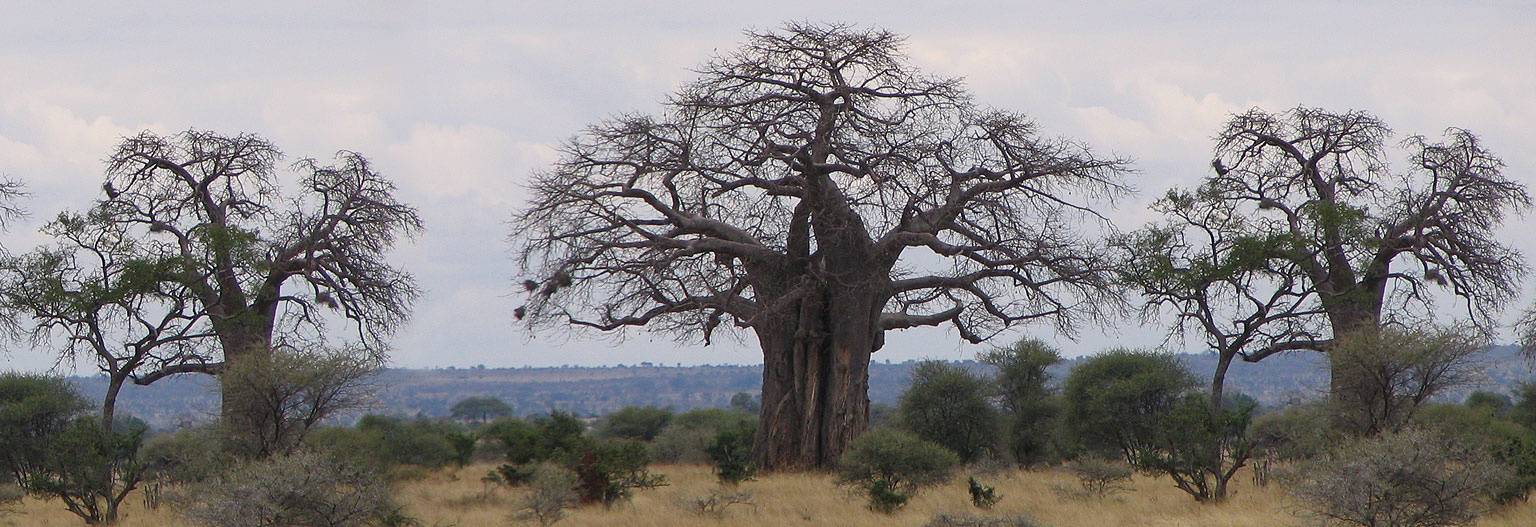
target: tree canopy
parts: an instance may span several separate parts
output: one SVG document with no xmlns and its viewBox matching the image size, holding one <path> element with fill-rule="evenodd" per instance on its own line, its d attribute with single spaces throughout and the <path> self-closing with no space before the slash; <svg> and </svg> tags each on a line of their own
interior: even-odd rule
<svg viewBox="0 0 1536 527">
<path fill-rule="evenodd" d="M 1252 362 L 1287 350 L 1327 350 L 1336 337 L 1388 323 L 1418 324 L 1430 316 L 1439 289 L 1457 298 L 1474 328 L 1491 333 L 1499 310 L 1518 293 L 1526 268 L 1520 253 L 1493 235 L 1508 214 L 1521 212 L 1532 204 L 1525 186 L 1504 176 L 1504 164 L 1470 131 L 1451 127 L 1439 141 L 1414 134 L 1399 143 L 1408 160 L 1396 168 L 1389 163 L 1391 130 L 1376 117 L 1363 111 L 1336 112 L 1300 106 L 1277 114 L 1255 109 L 1232 117 L 1217 135 L 1212 172 L 1197 189 L 1173 189 L 1153 207 L 1168 219 L 1120 239 L 1122 278 L 1145 296 L 1148 316 L 1169 309 L 1177 314 L 1173 334 L 1194 331 L 1223 356 L 1213 387 L 1213 400 L 1220 400 L 1220 377 L 1234 356 Z"/>
<path fill-rule="evenodd" d="M 901 37 L 887 31 L 840 25 L 789 24 L 783 30 L 749 32 L 744 46 L 708 61 L 693 80 L 668 99 L 660 115 L 626 114 L 592 126 L 563 145 L 561 159 L 530 182 L 533 198 L 513 222 L 515 254 L 529 301 L 514 314 L 536 327 L 582 326 L 615 331 L 638 326 L 708 343 L 721 328 L 750 329 L 764 349 L 765 367 L 757 462 L 764 467 L 830 465 L 867 421 L 866 373 L 869 355 L 883 345 L 884 331 L 945 324 L 975 343 L 1015 325 L 1042 321 L 1064 329 L 1116 305 L 1107 265 L 1096 245 L 1078 234 L 1076 219 L 1094 216 L 1086 201 L 1122 192 L 1125 161 L 1097 156 L 1075 141 L 1045 136 L 1022 114 L 977 105 L 959 80 L 922 75 L 905 60 Z"/>
</svg>

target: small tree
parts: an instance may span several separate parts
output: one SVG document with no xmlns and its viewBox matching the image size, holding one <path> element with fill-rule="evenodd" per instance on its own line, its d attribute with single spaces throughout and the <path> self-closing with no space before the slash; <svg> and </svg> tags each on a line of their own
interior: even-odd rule
<svg viewBox="0 0 1536 527">
<path fill-rule="evenodd" d="M 1493 416 L 1502 418 L 1508 415 L 1513 403 L 1509 396 L 1499 393 L 1481 390 L 1477 390 L 1468 395 L 1463 404 L 1470 408 L 1479 409 L 1487 412 Z"/>
<path fill-rule="evenodd" d="M 444 435 L 453 451 L 454 461 L 455 465 L 462 468 L 472 461 L 479 439 L 475 434 L 455 431 L 451 431 Z"/>
<path fill-rule="evenodd" d="M 1491 462 L 1477 450 L 1437 434 L 1416 430 L 1405 430 L 1359 441 L 1304 466 L 1291 490 L 1310 514 L 1329 523 L 1367 527 L 1434 527 L 1471 525 L 1482 511 L 1486 509 L 1506 474 L 1505 468 Z"/>
<path fill-rule="evenodd" d="M 1115 349 L 1084 360 L 1070 372 L 1063 385 L 1064 418 L 1065 424 L 1078 443 L 1089 450 L 1112 452 L 1133 463 L 1155 436 L 1161 419 L 1196 382 L 1173 355 L 1120 349 Z"/>
<path fill-rule="evenodd" d="M 1110 494 L 1128 489 L 1134 472 L 1133 468 L 1123 461 L 1091 456 L 1084 456 L 1067 463 L 1066 469 L 1078 478 L 1082 496 L 1102 498 Z"/>
<path fill-rule="evenodd" d="M 140 479 L 143 469 L 135 457 L 145 430 L 141 427 L 122 430 L 103 429 L 99 416 L 84 413 L 85 403 L 68 383 L 59 378 L 15 373 L 0 374 L 0 445 L 0 464 L 25 491 L 36 496 L 59 499 L 70 512 L 80 517 L 88 524 L 110 523 L 116 521 L 119 506 Z"/>
<path fill-rule="evenodd" d="M 994 382 L 1004 417 L 1007 447 L 1020 466 L 1029 466 L 1046 461 L 1050 455 L 1051 428 L 1060 411 L 1060 405 L 1049 383 L 1050 376 L 1047 370 L 1062 361 L 1059 350 L 1037 339 L 1023 339 L 1009 347 L 990 350 L 979 355 L 977 359 L 998 369 Z"/>
<path fill-rule="evenodd" d="M 551 463 L 542 463 L 532 468 L 528 486 L 530 491 L 519 503 L 520 509 L 515 518 L 520 520 L 537 522 L 541 526 L 551 525 L 564 518 L 565 510 L 577 502 L 576 486 L 578 481 L 576 474 L 565 468 Z"/>
<path fill-rule="evenodd" d="M 1509 411 L 1509 418 L 1516 423 L 1536 431 L 1536 382 L 1528 382 L 1520 385 L 1517 390 L 1515 399 Z"/>
<path fill-rule="evenodd" d="M 992 387 L 985 380 L 967 371 L 963 366 L 925 359 L 911 369 L 911 381 L 908 387 L 899 397 L 902 427 L 918 437 L 941 445 L 957 453 L 962 461 L 970 462 L 993 450 L 997 443 L 998 414 L 987 399 Z"/>
<path fill-rule="evenodd" d="M 1468 385 L 1482 377 L 1477 357 L 1487 346 L 1486 340 L 1467 331 L 1456 328 L 1433 328 L 1418 330 L 1384 328 L 1377 330 L 1361 330 L 1341 338 L 1332 352 L 1331 362 L 1335 376 L 1350 379 L 1350 383 L 1334 386 L 1334 404 L 1340 426 L 1362 437 L 1397 431 L 1409 423 L 1417 409 L 1432 397 L 1454 387 Z"/>
<path fill-rule="evenodd" d="M 1228 484 L 1239 469 L 1246 465 L 1254 450 L 1254 445 L 1246 435 L 1256 406 L 1249 399 L 1235 408 L 1212 407 L 1207 397 L 1197 393 L 1188 393 L 1162 416 L 1152 435 L 1133 460 L 1134 466 L 1146 473 L 1165 475 L 1174 480 L 1176 486 L 1201 502 L 1223 501 L 1227 496 Z"/>
<path fill-rule="evenodd" d="M 870 508 L 881 512 L 890 513 L 903 506 L 909 497 L 920 489 L 948 481 L 960 460 L 955 453 L 939 445 L 901 431 L 886 429 L 874 429 L 857 438 L 841 460 L 837 481 L 841 484 L 858 486 L 866 491 L 870 499 Z"/>
<path fill-rule="evenodd" d="M 257 458 L 290 453 L 299 446 L 311 429 L 327 418 L 348 411 L 361 409 L 372 403 L 375 389 L 364 381 L 379 371 L 379 364 L 368 356 L 347 350 L 299 350 L 289 348 L 252 356 L 249 360 L 240 361 L 224 372 L 222 386 L 224 397 L 241 401 L 226 416 L 225 424 L 230 446 L 237 454 Z"/>
<path fill-rule="evenodd" d="M 1064 389 L 1067 424 L 1082 444 L 1092 450 L 1113 451 L 1142 472 L 1171 476 L 1176 486 L 1201 502 L 1224 501 L 1228 482 L 1249 458 L 1254 449 L 1246 434 L 1253 409 L 1251 399 L 1235 408 L 1223 408 L 1211 404 L 1207 396 L 1192 393 L 1196 383 L 1180 361 L 1170 355 L 1116 350 L 1091 358 L 1076 367 L 1067 378 Z"/>
<path fill-rule="evenodd" d="M 495 419 L 513 415 L 513 408 L 500 399 L 493 397 L 467 397 L 454 404 L 450 409 L 450 415 L 456 419 L 472 421 L 483 423 Z"/>
<path fill-rule="evenodd" d="M 761 412 L 761 402 L 759 398 L 744 392 L 738 392 L 731 397 L 728 408 L 755 415 Z"/>
</svg>

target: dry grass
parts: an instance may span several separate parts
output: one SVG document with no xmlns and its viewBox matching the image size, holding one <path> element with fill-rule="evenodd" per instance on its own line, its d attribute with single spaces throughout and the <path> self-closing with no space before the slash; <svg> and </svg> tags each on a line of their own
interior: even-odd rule
<svg viewBox="0 0 1536 527">
<path fill-rule="evenodd" d="M 672 465 L 655 467 L 672 485 L 638 493 L 632 502 L 611 508 L 591 507 L 576 510 L 556 525 L 563 527 L 607 526 L 648 527 L 831 525 L 842 526 L 922 526 L 937 512 L 977 512 L 970 504 L 963 475 L 944 487 L 931 489 L 913 499 L 907 507 L 891 517 L 863 509 L 862 498 L 834 485 L 827 474 L 785 474 L 768 476 L 742 486 L 753 493 L 756 506 L 732 505 L 722 518 L 694 513 L 688 502 L 705 495 L 716 485 L 708 467 Z M 1009 473 L 979 478 L 1004 497 L 989 515 L 1029 514 L 1048 526 L 1266 527 L 1307 524 L 1288 512 L 1293 503 L 1277 485 L 1259 488 L 1245 479 L 1234 482 L 1235 496 L 1221 505 L 1199 505 L 1165 481 L 1137 476 L 1132 490 L 1104 499 L 1062 499 L 1052 486 L 1075 486 L 1075 478 L 1059 471 Z M 479 479 L 492 468 L 489 464 L 433 473 L 422 479 L 399 483 L 397 495 L 409 513 L 429 527 L 466 527 L 508 525 L 521 490 L 489 487 Z M 57 504 L 28 500 L 20 513 L 0 519 L 0 525 L 77 527 L 81 523 Z M 121 527 L 191 527 L 168 508 L 148 510 L 133 496 Z M 1536 503 L 1528 503 L 1496 513 L 1476 525 L 1480 527 L 1528 527 L 1536 524 Z"/>
</svg>

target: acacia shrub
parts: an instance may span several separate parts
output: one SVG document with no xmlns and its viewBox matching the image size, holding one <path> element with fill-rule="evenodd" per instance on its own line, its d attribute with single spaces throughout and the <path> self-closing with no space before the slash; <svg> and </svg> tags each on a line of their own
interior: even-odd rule
<svg viewBox="0 0 1536 527">
<path fill-rule="evenodd" d="M 382 480 L 369 471 L 359 469 L 329 455 L 305 452 L 296 452 L 291 454 L 244 462 L 217 477 L 187 489 L 179 499 L 186 502 L 185 513 L 197 523 L 211 527 L 277 527 L 296 526 L 359 527 L 386 524 L 400 519 L 399 509 L 391 500 L 388 489 Z"/>
<path fill-rule="evenodd" d="M 1054 426 L 1061 410 L 1059 398 L 1050 384 L 1049 368 L 1062 360 L 1059 350 L 1038 339 L 1023 339 L 1009 347 L 990 350 L 979 355 L 978 360 L 998 369 L 993 382 L 1002 412 L 1002 424 L 1006 449 L 1020 466 L 1026 467 L 1050 461 L 1053 457 L 1052 439 Z"/>
<path fill-rule="evenodd" d="M 998 443 L 998 413 L 989 400 L 992 388 L 988 381 L 970 372 L 962 365 L 924 359 L 912 367 L 910 385 L 899 397 L 900 425 L 920 438 L 941 445 L 955 452 L 963 462 L 972 462 L 993 451 Z"/>
<path fill-rule="evenodd" d="M 1406 429 L 1400 432 L 1362 439 L 1303 465 L 1289 489 L 1308 514 L 1324 522 L 1365 527 L 1436 527 L 1472 525 L 1479 515 L 1490 507 L 1508 472 L 1477 449 L 1437 433 L 1416 429 Z"/>
<path fill-rule="evenodd" d="M 870 508 L 880 512 L 890 513 L 901 507 L 917 490 L 949 481 L 960 462 L 958 455 L 949 449 L 906 432 L 889 429 L 875 429 L 866 432 L 857 438 L 840 460 L 840 466 L 836 479 L 838 483 L 862 488 L 868 494 Z"/>
</svg>

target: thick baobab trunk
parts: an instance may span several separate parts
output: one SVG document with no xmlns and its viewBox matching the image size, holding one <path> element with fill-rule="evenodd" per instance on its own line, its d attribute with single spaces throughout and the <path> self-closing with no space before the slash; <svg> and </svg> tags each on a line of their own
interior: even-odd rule
<svg viewBox="0 0 1536 527">
<path fill-rule="evenodd" d="M 761 325 L 757 331 L 764 353 L 762 405 L 754 453 L 755 464 L 763 470 L 787 470 L 821 468 L 834 465 L 848 445 L 867 427 L 869 415 L 868 386 L 869 360 L 879 338 L 877 296 L 873 291 L 854 288 L 813 294 L 801 301 L 796 316 Z"/>
<path fill-rule="evenodd" d="M 271 352 L 272 337 L 275 315 L 269 314 L 264 315 L 247 311 L 239 321 L 227 323 L 216 328 L 223 353 L 224 370 L 227 370 L 252 357 L 259 357 Z M 224 388 L 221 392 L 221 419 L 225 425 L 232 427 L 240 422 L 239 416 L 245 415 L 245 401 L 241 401 L 232 395 L 230 390 Z M 220 375 L 221 386 L 224 382 L 224 377 Z"/>
<path fill-rule="evenodd" d="M 1331 322 L 1334 340 L 1351 338 L 1353 334 L 1363 331 L 1377 331 L 1380 327 L 1381 300 L 1373 301 L 1339 302 L 1330 307 L 1325 304 Z M 1343 362 L 1343 356 L 1336 352 L 1339 344 L 1335 344 L 1326 350 L 1329 362 L 1330 380 L 1329 393 L 1331 402 L 1342 402 L 1348 397 L 1347 392 L 1351 387 L 1359 385 L 1362 381 L 1353 377 Z"/>
</svg>

